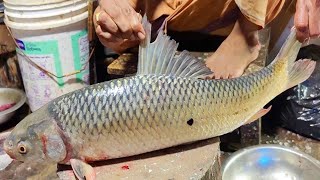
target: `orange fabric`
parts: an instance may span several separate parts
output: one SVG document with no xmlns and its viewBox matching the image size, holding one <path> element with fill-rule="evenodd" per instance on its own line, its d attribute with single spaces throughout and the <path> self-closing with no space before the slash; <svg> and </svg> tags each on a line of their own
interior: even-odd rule
<svg viewBox="0 0 320 180">
<path fill-rule="evenodd" d="M 284 0 L 269 0 L 268 3 L 267 10 L 266 14 L 267 12 L 265 19 L 265 25 L 269 24 L 280 12 L 284 5 L 286 1 Z"/>
<path fill-rule="evenodd" d="M 235 0 L 236 3 L 243 15 L 247 17 L 250 21 L 260 26 L 264 27 L 274 19 L 279 13 L 283 6 L 285 2 L 285 0 Z"/>
<path fill-rule="evenodd" d="M 233 0 L 213 0 L 215 1 L 209 0 L 185 0 L 183 4 L 182 4 L 176 9 L 174 13 L 169 16 L 167 20 L 169 29 L 173 29 L 177 31 L 197 31 L 206 28 L 208 24 L 218 20 L 223 17 L 229 12 L 234 9 L 236 9 L 236 6 Z"/>
<path fill-rule="evenodd" d="M 234 23 L 233 16 L 240 12 L 252 22 L 260 26 L 264 27 L 278 15 L 284 4 L 285 0 L 130 0 L 134 8 L 139 12 L 146 13 L 151 21 L 156 19 L 163 15 L 169 15 L 166 20 L 167 22 L 167 28 L 177 31 L 201 31 L 206 28 L 211 27 L 213 34 L 221 34 L 230 32 Z"/>
</svg>

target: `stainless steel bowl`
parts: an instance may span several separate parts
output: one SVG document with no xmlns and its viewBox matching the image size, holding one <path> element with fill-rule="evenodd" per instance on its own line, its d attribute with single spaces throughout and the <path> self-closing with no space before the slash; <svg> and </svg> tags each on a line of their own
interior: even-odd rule
<svg viewBox="0 0 320 180">
<path fill-rule="evenodd" d="M 20 90 L 11 88 L 0 88 L 0 105 L 11 103 L 15 103 L 16 104 L 12 107 L 6 110 L 0 112 L 0 125 L 3 123 L 8 121 L 14 114 L 26 101 L 26 96 L 24 92 Z"/>
<path fill-rule="evenodd" d="M 223 180 L 320 180 L 320 165 L 319 161 L 308 155 L 302 152 L 284 146 L 276 145 L 257 145 L 259 146 L 254 146 L 237 151 L 228 158 L 223 165 Z"/>
</svg>

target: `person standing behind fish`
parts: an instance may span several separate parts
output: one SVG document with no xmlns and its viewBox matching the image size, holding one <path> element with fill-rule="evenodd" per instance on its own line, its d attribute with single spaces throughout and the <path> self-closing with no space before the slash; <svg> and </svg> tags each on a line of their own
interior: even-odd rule
<svg viewBox="0 0 320 180">
<path fill-rule="evenodd" d="M 10 157 L 26 164 L 32 163 L 36 161 L 71 165 L 74 173 L 78 179 L 102 179 L 89 163 L 106 160 L 131 156 L 206 139 L 223 135 L 230 132 L 246 123 L 250 123 L 268 112 L 270 108 L 264 109 L 265 105 L 282 92 L 308 79 L 314 70 L 316 63 L 309 59 L 295 61 L 302 44 L 296 40 L 296 29 L 292 29 L 290 34 L 277 56 L 272 63 L 258 71 L 248 75 L 236 78 L 223 80 L 207 79 L 206 77 L 212 73 L 203 62 L 198 60 L 185 51 L 176 56 L 178 44 L 160 30 L 155 41 L 151 42 L 151 26 L 145 15 L 141 22 L 146 33 L 145 39 L 139 44 L 138 70 L 135 76 L 121 78 L 89 86 L 73 92 L 60 96 L 26 117 L 16 125 L 4 143 L 4 149 Z"/>
<path fill-rule="evenodd" d="M 214 73 L 214 78 L 219 79 L 224 79 L 238 77 L 242 75 L 245 69 L 253 60 L 257 58 L 260 48 L 257 35 L 257 30 L 263 28 L 271 22 L 280 12 L 284 8 L 289 13 L 288 9 L 292 6 L 296 5 L 295 19 L 294 18 L 298 41 L 302 42 L 309 38 L 319 37 L 320 31 L 320 0 L 298 0 L 289 2 L 285 0 L 261 0 L 257 1 L 241 0 L 158 0 L 149 1 L 145 0 L 100 0 L 99 5 L 95 11 L 94 21 L 97 34 L 102 44 L 118 53 L 120 53 L 131 47 L 138 46 L 139 42 L 145 38 L 145 33 L 141 23 L 141 15 L 136 12 L 146 13 L 150 21 L 153 21 L 165 17 L 165 29 L 180 31 L 192 31 L 203 32 L 217 35 L 228 36 L 213 55 L 207 59 L 206 64 Z M 287 23 L 285 19 L 282 23 Z"/>
</svg>

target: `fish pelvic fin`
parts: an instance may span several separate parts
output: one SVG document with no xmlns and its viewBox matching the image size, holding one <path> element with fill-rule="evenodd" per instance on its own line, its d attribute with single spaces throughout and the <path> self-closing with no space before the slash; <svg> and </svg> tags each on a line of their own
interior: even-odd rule
<svg viewBox="0 0 320 180">
<path fill-rule="evenodd" d="M 298 54 L 302 44 L 296 39 L 296 29 L 292 28 L 290 33 L 288 37 L 274 61 L 270 64 L 270 66 L 274 66 L 276 70 L 281 70 L 285 69 L 285 75 L 287 78 L 287 83 L 285 87 L 285 90 L 303 82 L 309 78 L 315 68 L 316 63 L 313 61 L 309 59 L 307 59 L 296 61 Z"/>
<path fill-rule="evenodd" d="M 156 39 L 151 44 L 151 25 L 148 21 L 146 15 L 144 15 L 142 22 L 144 28 L 146 33 L 146 38 L 141 42 L 139 47 L 138 68 L 137 74 L 140 75 L 154 74 L 155 75 L 161 75 L 181 77 L 205 78 L 213 73 L 207 68 L 204 62 L 195 58 L 187 51 L 182 51 L 178 56 L 177 53 L 178 43 L 177 43 L 164 33 L 163 29 L 160 29 Z"/>
<path fill-rule="evenodd" d="M 271 110 L 272 106 L 270 106 L 266 109 L 264 109 L 264 108 L 260 110 L 247 120 L 245 124 L 249 124 L 257 120 L 265 115 Z"/>
</svg>

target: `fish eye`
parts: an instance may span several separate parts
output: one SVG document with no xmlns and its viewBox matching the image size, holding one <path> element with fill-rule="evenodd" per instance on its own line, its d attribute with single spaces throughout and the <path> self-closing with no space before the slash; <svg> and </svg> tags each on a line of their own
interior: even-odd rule
<svg viewBox="0 0 320 180">
<path fill-rule="evenodd" d="M 26 154 L 27 153 L 27 149 L 25 145 L 23 143 L 19 143 L 18 148 L 19 153 L 22 154 Z"/>
</svg>

